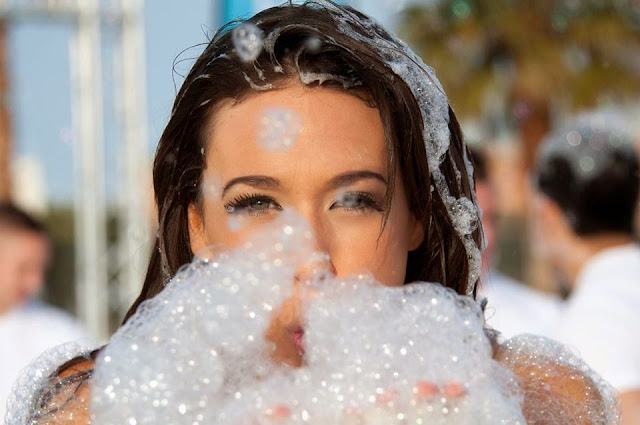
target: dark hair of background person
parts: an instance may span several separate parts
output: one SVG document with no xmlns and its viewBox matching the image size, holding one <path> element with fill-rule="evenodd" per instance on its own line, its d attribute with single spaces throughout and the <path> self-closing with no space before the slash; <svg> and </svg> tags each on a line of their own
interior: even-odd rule
<svg viewBox="0 0 640 425">
<path fill-rule="evenodd" d="M 5 230 L 2 228 L 9 228 L 13 230 L 17 230 L 40 234 L 44 236 L 49 235 L 43 224 L 12 203 L 4 201 L 0 201 L 0 230 Z"/>
<path fill-rule="evenodd" d="M 298 78 L 299 71 L 337 76 L 336 81 L 325 81 L 322 86 L 351 93 L 379 109 L 387 143 L 389 182 L 394 182 L 395 166 L 399 164 L 411 211 L 424 224 L 425 240 L 418 249 L 409 253 L 406 275 L 406 282 L 421 281 L 439 282 L 461 294 L 466 292 L 469 263 L 465 248 L 437 191 L 430 189 L 430 173 L 423 136 L 423 119 L 416 99 L 407 84 L 390 69 L 372 43 L 364 43 L 343 32 L 330 12 L 323 6 L 311 2 L 299 5 L 290 5 L 267 9 L 247 20 L 260 28 L 265 35 L 280 31 L 271 53 L 264 49 L 254 62 L 243 62 L 234 50 L 232 39 L 232 25 L 228 24 L 216 34 L 192 67 L 177 95 L 170 119 L 158 143 L 153 169 L 155 198 L 157 204 L 159 229 L 141 293 L 126 315 L 125 321 L 134 313 L 141 302 L 158 294 L 181 266 L 191 261 L 193 256 L 190 246 L 187 214 L 190 203 L 200 206 L 209 124 L 223 100 L 232 99 L 239 102 L 256 92 L 247 80 L 259 85 L 272 84 L 274 88 L 281 87 Z M 459 125 L 453 111 L 449 108 L 450 145 L 440 169 L 446 180 L 451 196 L 473 198 L 465 164 L 466 150 Z M 350 7 L 334 6 L 362 20 L 368 19 Z M 370 33 L 372 29 L 352 23 L 352 29 L 362 34 Z M 480 225 L 472 234 L 478 246 L 482 235 Z M 375 25 L 376 35 L 391 39 L 385 30 Z M 359 81 L 357 86 L 344 88 L 343 81 Z M 389 186 L 387 199 L 390 204 L 393 188 Z M 321 43 L 308 43 L 313 37 Z"/>
<path fill-rule="evenodd" d="M 634 220 L 640 185 L 638 156 L 631 146 L 624 148 L 608 148 L 607 134 L 598 133 L 593 136 L 595 142 L 599 142 L 594 138 L 600 138 L 605 150 L 610 149 L 594 160 L 600 161 L 593 175 L 587 176 L 576 175 L 576 166 L 577 158 L 571 158 L 561 153 L 552 153 L 542 157 L 536 167 L 535 181 L 540 191 L 560 207 L 574 232 L 580 236 L 587 236 L 613 232 L 634 235 Z"/>
</svg>

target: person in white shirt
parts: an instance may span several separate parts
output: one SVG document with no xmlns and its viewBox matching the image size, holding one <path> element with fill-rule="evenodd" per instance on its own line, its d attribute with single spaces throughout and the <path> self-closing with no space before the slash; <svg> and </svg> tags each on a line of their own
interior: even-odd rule
<svg viewBox="0 0 640 425">
<path fill-rule="evenodd" d="M 590 113 L 579 116 L 545 138 L 539 149 L 537 163 L 534 175 L 537 192 L 535 202 L 536 217 L 546 252 L 555 269 L 573 289 L 558 319 L 556 338 L 572 347 L 599 373 L 619 391 L 623 425 L 640 424 L 640 247 L 634 236 L 634 218 L 640 185 L 638 158 L 633 145 L 633 138 L 625 129 L 625 124 L 610 113 Z"/>
<path fill-rule="evenodd" d="M 4 423 L 6 401 L 12 386 L 20 371 L 45 350 L 69 341 L 81 340 L 88 342 L 87 335 L 81 326 L 67 314 L 58 309 L 32 299 L 41 289 L 50 260 L 51 252 L 49 237 L 43 225 L 15 206 L 9 203 L 1 202 L 0 207 L 0 422 Z"/>
<path fill-rule="evenodd" d="M 494 186 L 489 175 L 484 152 L 477 146 L 470 149 L 474 165 L 475 188 L 478 203 L 482 211 L 482 222 L 486 245 L 483 255 L 483 271 L 478 291 L 478 299 L 486 298 L 485 316 L 487 325 L 500 332 L 501 337 L 506 339 L 519 334 L 528 333 L 546 336 L 550 336 L 558 314 L 561 303 L 560 299 L 552 294 L 546 293 L 532 288 L 501 273 L 495 269 L 493 264 L 496 247 L 497 229 L 496 197 Z"/>
</svg>

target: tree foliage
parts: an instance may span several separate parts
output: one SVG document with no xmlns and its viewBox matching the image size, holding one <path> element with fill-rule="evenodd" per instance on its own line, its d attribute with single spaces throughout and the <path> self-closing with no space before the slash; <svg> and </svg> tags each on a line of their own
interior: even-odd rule
<svg viewBox="0 0 640 425">
<path fill-rule="evenodd" d="M 619 101 L 637 97 L 640 92 L 640 2 L 636 0 L 443 0 L 424 4 L 415 4 L 405 10 L 401 30 L 402 34 L 426 61 L 435 68 L 456 111 L 463 116 L 478 115 L 486 103 L 488 92 L 501 93 L 514 105 L 513 99 L 521 99 L 548 104 L 553 99 L 570 108 L 592 107 L 609 100 Z"/>
</svg>

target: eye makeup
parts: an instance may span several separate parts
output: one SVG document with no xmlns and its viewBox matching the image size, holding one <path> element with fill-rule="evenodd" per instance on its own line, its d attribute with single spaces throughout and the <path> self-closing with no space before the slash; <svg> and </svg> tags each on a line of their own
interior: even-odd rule
<svg viewBox="0 0 640 425">
<path fill-rule="evenodd" d="M 267 214 L 272 210 L 281 211 L 282 207 L 277 203 L 273 197 L 255 193 L 253 194 L 243 194 L 235 197 L 224 205 L 225 210 L 230 214 L 237 214 L 244 213 L 253 216 L 261 216 Z"/>
<path fill-rule="evenodd" d="M 340 208 L 346 211 L 360 212 L 363 213 L 371 211 L 376 211 L 380 212 L 384 211 L 383 203 L 382 205 L 375 196 L 369 193 L 360 191 L 343 192 L 331 206 L 330 210 Z"/>
</svg>

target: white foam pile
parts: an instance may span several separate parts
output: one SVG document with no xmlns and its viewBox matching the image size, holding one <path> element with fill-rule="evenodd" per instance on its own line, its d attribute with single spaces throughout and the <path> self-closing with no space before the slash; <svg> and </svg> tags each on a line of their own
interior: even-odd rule
<svg viewBox="0 0 640 425">
<path fill-rule="evenodd" d="M 145 424 L 174 423 L 189 424 L 298 423 L 321 424 L 523 424 L 523 387 L 511 371 L 534 369 L 543 373 L 533 385 L 541 386 L 535 406 L 556 405 L 557 410 L 544 408 L 544 417 L 566 410 L 553 391 L 543 392 L 557 382 L 546 378 L 571 371 L 571 382 L 584 382 L 597 397 L 586 398 L 594 402 L 572 409 L 580 414 L 606 417 L 603 399 L 602 385 L 585 365 L 557 344 L 545 339 L 510 340 L 500 350 L 506 368 L 492 358 L 492 345 L 485 334 L 481 309 L 473 299 L 460 296 L 438 284 L 418 283 L 395 288 L 382 286 L 367 274 L 338 278 L 317 273 L 323 279 L 312 280 L 301 289 L 305 348 L 304 365 L 298 369 L 272 362 L 273 345 L 263 337 L 278 307 L 295 293 L 295 272 L 319 254 L 312 251 L 312 235 L 303 220 L 287 210 L 256 241 L 233 252 L 210 254 L 207 260 L 198 260 L 181 271 L 159 296 L 145 303 L 140 310 L 115 336 L 99 358 L 93 382 L 92 406 L 95 424 Z M 583 422 L 553 421 L 564 424 Z"/>
<path fill-rule="evenodd" d="M 517 424 L 534 423 L 559 424 L 616 424 L 614 393 L 582 362 L 558 344 L 543 338 L 528 336 L 511 339 L 494 351 L 485 331 L 481 309 L 473 299 L 456 294 L 438 284 L 418 283 L 397 287 L 384 287 L 367 274 L 339 278 L 319 270 L 304 284 L 296 280 L 297 271 L 322 256 L 314 252 L 312 234 L 302 218 L 287 210 L 250 243 L 228 253 L 211 253 L 182 269 L 158 296 L 145 302 L 134 315 L 114 336 L 98 358 L 91 384 L 91 423 L 99 425 L 188 424 L 387 424 Z M 295 294 L 300 295 L 305 348 L 303 366 L 297 369 L 272 360 L 274 345 L 263 337 L 275 313 Z M 46 378 L 58 365 L 72 355 L 68 351 L 64 358 L 45 358 L 30 371 L 14 395 L 8 425 L 65 423 L 52 409 L 47 419 L 47 404 L 33 404 L 33 396 L 58 384 Z"/>
<path fill-rule="evenodd" d="M 490 342 L 484 334 L 482 315 L 477 303 L 435 284 L 416 284 L 399 288 L 383 287 L 370 276 L 360 275 L 342 279 L 331 277 L 311 284 L 303 292 L 314 296 L 304 296 L 305 365 L 298 369 L 272 363 L 273 346 L 263 338 L 274 311 L 294 293 L 294 275 L 313 255 L 309 229 L 292 213 L 283 213 L 261 240 L 241 249 L 195 262 L 180 272 L 160 295 L 146 303 L 114 337 L 99 358 L 92 389 L 94 424 L 219 423 L 361 423 L 365 424 L 410 422 L 495 424 L 499 420 L 514 424 L 524 423 L 519 407 L 522 397 L 511 374 L 492 359 Z"/>
</svg>

